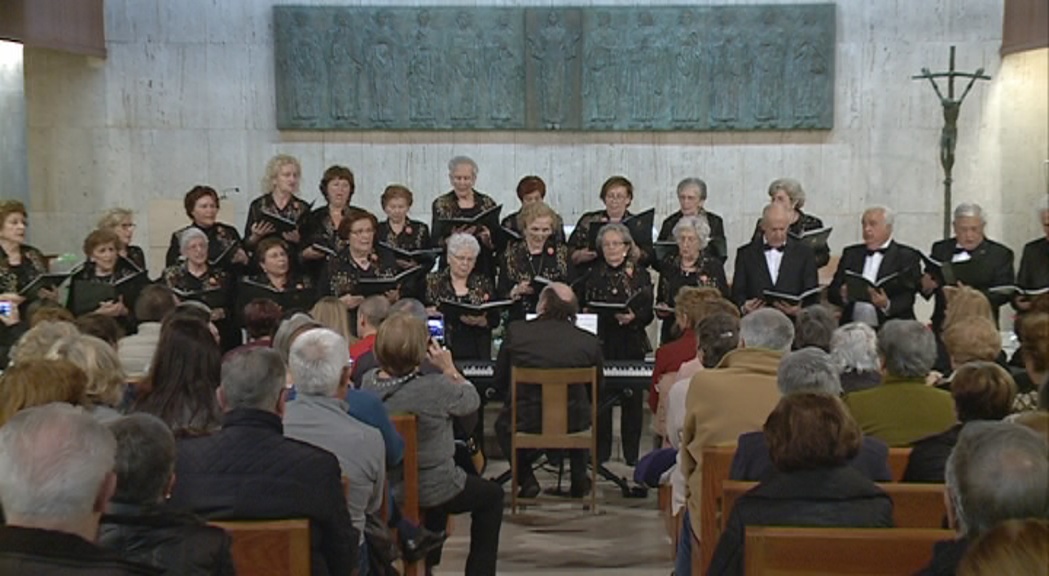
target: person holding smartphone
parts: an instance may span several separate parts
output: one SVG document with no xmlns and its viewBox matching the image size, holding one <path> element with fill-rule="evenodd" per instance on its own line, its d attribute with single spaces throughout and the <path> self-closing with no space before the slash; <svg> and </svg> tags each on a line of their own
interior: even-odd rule
<svg viewBox="0 0 1049 576">
<path fill-rule="evenodd" d="M 23 203 L 17 200 L 2 200 L 0 204 L 0 301 L 10 303 L 3 306 L 9 313 L 0 315 L 0 368 L 7 365 L 8 351 L 25 330 L 21 319 L 31 301 L 38 299 L 58 300 L 58 289 L 43 286 L 26 295 L 19 293 L 39 276 L 48 271 L 48 262 L 39 250 L 25 243 L 27 227 L 27 212 Z"/>
</svg>

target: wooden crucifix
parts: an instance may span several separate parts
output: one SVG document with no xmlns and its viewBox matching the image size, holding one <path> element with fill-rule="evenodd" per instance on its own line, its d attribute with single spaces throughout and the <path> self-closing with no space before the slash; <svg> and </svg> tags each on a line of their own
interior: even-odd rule
<svg viewBox="0 0 1049 576">
<path fill-rule="evenodd" d="M 984 68 L 979 68 L 973 73 L 955 71 L 955 46 L 950 46 L 949 71 L 932 73 L 928 68 L 922 68 L 921 74 L 912 76 L 912 79 L 927 79 L 940 99 L 943 110 L 944 126 L 941 133 L 940 146 L 940 160 L 945 174 L 944 185 L 944 219 L 943 228 L 944 238 L 950 238 L 951 233 L 952 190 L 952 173 L 955 157 L 954 153 L 957 141 L 957 123 L 961 105 L 977 80 L 991 80 L 990 76 L 983 74 Z M 969 81 L 960 97 L 956 100 L 954 82 L 955 78 L 968 78 Z M 947 95 L 945 98 L 935 78 L 947 78 Z"/>
</svg>

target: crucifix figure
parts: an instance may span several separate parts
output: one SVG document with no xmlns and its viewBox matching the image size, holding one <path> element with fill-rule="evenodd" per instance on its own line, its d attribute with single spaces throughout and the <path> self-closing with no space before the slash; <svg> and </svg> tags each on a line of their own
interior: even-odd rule
<svg viewBox="0 0 1049 576">
<path fill-rule="evenodd" d="M 952 202 L 951 198 L 952 172 L 955 158 L 954 154 L 957 141 L 957 123 L 961 105 L 977 80 L 990 80 L 990 76 L 984 75 L 984 68 L 978 68 L 973 74 L 955 71 L 955 46 L 950 46 L 949 71 L 933 73 L 927 68 L 922 68 L 920 75 L 912 76 L 912 79 L 927 79 L 933 87 L 937 95 L 940 99 L 943 110 L 944 126 L 941 133 L 940 146 L 940 160 L 945 174 L 944 185 L 945 200 L 944 223 L 944 238 L 950 237 L 951 227 L 951 215 Z M 956 101 L 955 97 L 954 82 L 955 78 L 969 78 L 969 81 L 961 95 Z M 946 77 L 948 92 L 945 98 L 935 79 Z"/>
</svg>

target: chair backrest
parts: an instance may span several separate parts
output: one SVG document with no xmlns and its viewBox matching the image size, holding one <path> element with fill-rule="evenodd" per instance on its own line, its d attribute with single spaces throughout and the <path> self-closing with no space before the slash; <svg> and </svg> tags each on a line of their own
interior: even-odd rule
<svg viewBox="0 0 1049 576">
<path fill-rule="evenodd" d="M 722 505 L 722 484 L 728 480 L 732 462 L 736 449 L 736 444 L 723 444 L 704 447 L 702 457 L 700 539 L 701 544 L 702 573 L 706 573 L 713 555 L 713 551 L 721 531 L 719 517 Z"/>
<path fill-rule="evenodd" d="M 862 575 L 882 575 L 913 574 L 930 563 L 934 543 L 955 538 L 955 533 L 947 530 L 896 528 L 816 528 L 748 527 L 745 533 L 744 570 L 745 576 L 809 576 L 839 574 Z"/>
<path fill-rule="evenodd" d="M 596 424 L 597 392 L 597 367 L 575 368 L 526 368 L 514 366 L 511 372 L 511 396 L 514 430 L 516 430 L 518 387 L 524 385 L 532 385 L 541 387 L 542 409 L 542 420 L 540 434 L 552 438 L 569 434 L 569 386 L 584 384 L 590 387 L 593 400 L 591 404 L 591 422 Z M 553 448 L 558 446 L 552 445 L 547 447 Z"/>
<path fill-rule="evenodd" d="M 945 487 L 941 484 L 889 483 L 881 483 L 877 485 L 893 500 L 893 515 L 894 523 L 897 528 L 918 528 L 937 529 L 942 527 L 946 512 L 944 497 Z M 758 484 L 755 482 L 726 481 L 723 485 L 722 512 L 720 526 L 723 531 L 729 516 L 738 498 Z"/>
<path fill-rule="evenodd" d="M 888 455 L 888 465 L 891 472 L 893 482 L 900 482 L 904 475 L 908 463 L 912 448 L 908 447 L 890 447 Z"/>
<path fill-rule="evenodd" d="M 404 516 L 413 522 L 418 523 L 420 519 L 419 495 L 418 460 L 418 432 L 417 417 L 412 414 L 396 414 L 391 416 L 391 421 L 397 431 L 404 441 L 403 474 L 404 492 L 403 501 L 399 502 Z"/>
<path fill-rule="evenodd" d="M 232 538 L 232 555 L 236 572 L 240 574 L 249 574 L 253 576 L 299 576 L 311 573 L 309 523 L 306 519 L 293 519 L 291 520 L 277 520 L 255 521 L 251 520 L 211 522 L 210 524 L 224 529 Z"/>
</svg>

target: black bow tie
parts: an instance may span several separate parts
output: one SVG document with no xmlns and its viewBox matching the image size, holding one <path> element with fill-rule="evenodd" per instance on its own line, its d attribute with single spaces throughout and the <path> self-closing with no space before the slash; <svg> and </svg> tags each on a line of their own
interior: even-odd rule
<svg viewBox="0 0 1049 576">
<path fill-rule="evenodd" d="M 784 250 L 784 246 L 773 246 L 766 244 L 764 246 L 764 251 L 766 252 L 774 250 L 774 251 L 783 252 Z"/>
<path fill-rule="evenodd" d="M 868 258 L 876 254 L 880 254 L 883 255 L 887 252 L 887 248 L 878 248 L 880 249 L 875 249 L 871 250 L 871 249 L 866 250 L 866 254 Z"/>
<path fill-rule="evenodd" d="M 954 254 L 970 253 L 968 252 L 970 251 L 960 246 L 956 246 L 954 249 Z"/>
</svg>

